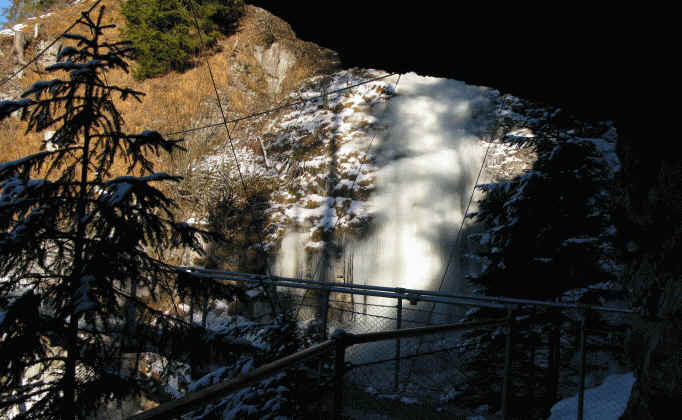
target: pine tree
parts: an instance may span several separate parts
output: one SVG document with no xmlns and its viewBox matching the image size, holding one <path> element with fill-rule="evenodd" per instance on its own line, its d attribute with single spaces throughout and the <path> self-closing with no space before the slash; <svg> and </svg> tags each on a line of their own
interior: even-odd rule
<svg viewBox="0 0 682 420">
<path fill-rule="evenodd" d="M 108 84 L 104 72 L 115 68 L 128 72 L 127 60 L 132 52 L 128 43 L 104 41 L 103 31 L 114 27 L 102 23 L 104 6 L 94 20 L 86 12 L 78 21 L 88 35 L 66 34 L 77 46 L 63 48 L 56 64 L 45 70 L 69 77 L 37 82 L 21 96 L 25 99 L 0 102 L 0 121 L 17 111 L 28 121 L 27 131 L 56 130 L 51 142 L 57 149 L 42 151 L 12 162 L 0 163 L 0 309 L 0 412 L 15 413 L 17 419 L 66 419 L 83 418 L 107 401 L 138 392 L 144 385 L 140 378 L 122 369 L 121 354 L 138 353 L 153 345 L 158 353 L 189 352 L 190 336 L 204 337 L 194 329 L 147 306 L 137 295 L 143 288 L 154 298 L 175 278 L 177 269 L 146 251 L 152 248 L 168 250 L 182 246 L 201 252 L 199 237 L 215 238 L 173 218 L 174 203 L 152 184 L 178 181 L 177 177 L 153 171 L 151 158 L 161 152 L 169 153 L 181 147 L 152 130 L 133 135 L 122 132 L 123 120 L 112 100 L 113 95 L 140 101 L 144 93 Z M 110 177 L 115 160 L 126 159 L 129 176 Z M 169 342 L 174 335 L 185 348 Z M 136 324 L 139 320 L 154 321 Z"/>
<path fill-rule="evenodd" d="M 469 235 L 478 244 L 472 257 L 483 263 L 481 273 L 471 276 L 470 283 L 479 294 L 551 301 L 559 299 L 567 292 L 614 279 L 614 274 L 604 262 L 616 257 L 609 254 L 612 247 L 610 203 L 607 191 L 614 177 L 593 140 L 584 134 L 558 137 L 556 128 L 551 126 L 546 130 L 536 130 L 537 136 L 526 147 L 534 147 L 538 157 L 531 170 L 511 180 L 477 186 L 485 193 L 477 213 L 471 215 L 485 231 Z M 516 310 L 515 316 L 530 316 L 517 326 L 514 336 L 512 376 L 514 380 L 510 409 L 515 415 L 529 409 L 530 405 L 547 405 L 538 410 L 548 409 L 554 404 L 558 379 L 549 367 L 540 369 L 532 358 L 536 351 L 558 345 L 560 339 L 576 340 L 576 314 L 545 307 L 524 306 Z M 496 331 L 491 334 L 475 331 L 463 334 L 478 346 L 477 353 L 464 362 L 465 368 L 477 374 L 468 384 L 467 395 L 478 402 L 498 400 L 499 390 L 489 386 L 490 378 L 502 378 L 505 348 L 505 336 Z M 499 311 L 482 308 L 467 316 L 471 321 L 500 317 Z M 600 305 L 598 293 L 586 292 L 580 295 L 579 303 Z M 553 364 L 552 356 L 546 356 L 548 366 Z M 594 325 L 600 320 L 591 318 L 589 324 Z M 539 417 L 543 415 L 540 410 L 532 416 Z M 563 359 L 570 353 L 564 350 Z M 607 123 L 599 131 L 608 129 Z"/>
<path fill-rule="evenodd" d="M 202 46 L 212 48 L 222 33 L 228 33 L 244 11 L 244 4 L 242 0 L 127 0 L 120 11 L 128 22 L 122 36 L 131 43 L 135 50 L 135 58 L 137 62 L 135 73 L 136 78 L 143 79 L 163 74 L 172 70 L 180 71 L 191 67 L 193 58 L 200 50 Z M 197 22 L 201 30 L 201 35 L 197 34 Z"/>
</svg>

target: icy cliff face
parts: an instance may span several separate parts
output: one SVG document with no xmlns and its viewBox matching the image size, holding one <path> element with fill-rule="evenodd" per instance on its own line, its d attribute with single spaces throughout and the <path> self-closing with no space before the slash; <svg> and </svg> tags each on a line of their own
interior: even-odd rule
<svg viewBox="0 0 682 420">
<path fill-rule="evenodd" d="M 314 251 L 324 248 L 324 231 L 335 230 L 333 272 L 347 281 L 351 271 L 355 283 L 411 288 L 438 288 L 444 267 L 462 221 L 485 153 L 486 144 L 480 140 L 488 133 L 495 120 L 495 92 L 486 88 L 469 86 L 461 82 L 407 74 L 386 79 L 368 92 L 382 91 L 383 95 L 369 96 L 359 94 L 329 100 L 329 108 L 344 110 L 328 122 L 315 121 L 328 118 L 326 113 L 308 115 L 305 120 L 308 127 L 300 133 L 315 132 L 315 126 L 331 126 L 331 136 L 327 142 L 337 153 L 309 160 L 319 169 L 320 183 L 310 190 L 311 181 L 305 179 L 290 193 L 292 197 L 301 196 L 296 202 L 282 205 L 284 214 L 289 221 L 277 259 L 277 273 L 289 276 L 318 274 L 322 271 L 303 250 Z M 302 136 L 297 140 L 279 138 L 277 145 L 286 140 L 293 145 L 300 144 L 306 138 Z M 337 74 L 330 90 L 337 86 L 341 75 Z M 278 124 L 285 126 L 295 117 Z M 365 124 L 369 124 L 366 130 L 357 130 Z M 272 131 L 282 131 L 276 124 Z"/>
<path fill-rule="evenodd" d="M 399 76 L 373 70 L 353 69 L 311 78 L 289 96 L 288 102 L 306 100 L 267 117 L 262 130 L 239 137 L 236 150 L 240 168 L 230 164 L 232 156 L 222 152 L 203 157 L 196 167 L 210 171 L 220 166 L 228 178 L 238 179 L 238 168 L 248 181 L 272 184 L 263 207 L 263 245 L 272 260 L 273 272 L 280 275 L 409 288 L 429 288 L 462 291 L 463 275 L 477 272 L 481 260 L 463 258 L 468 250 L 453 248 L 476 182 L 511 186 L 509 180 L 522 180 L 538 159 L 537 143 L 550 151 L 562 144 L 579 143 L 595 151 L 590 159 L 603 160 L 609 174 L 604 180 L 607 184 L 621 168 L 614 152 L 617 133 L 611 124 L 562 123 L 559 109 L 540 106 L 487 88 L 471 86 L 457 81 L 406 74 Z M 460 246 L 478 246 L 467 239 L 481 228 L 468 220 L 460 237 Z M 475 191 L 469 214 L 476 212 L 476 202 L 484 193 Z M 482 247 L 488 236 L 480 233 Z M 597 205 L 591 217 L 603 210 Z M 607 201 L 600 196 L 595 205 Z M 260 249 L 259 242 L 247 246 Z M 476 179 L 483 163 L 482 177 Z"/>
</svg>

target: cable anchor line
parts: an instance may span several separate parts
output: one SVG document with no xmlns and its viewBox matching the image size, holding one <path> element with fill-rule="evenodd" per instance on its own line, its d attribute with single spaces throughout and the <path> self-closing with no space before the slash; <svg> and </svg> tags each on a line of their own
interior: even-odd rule
<svg viewBox="0 0 682 420">
<path fill-rule="evenodd" d="M 265 115 L 289 108 L 304 104 L 310 102 L 316 102 L 323 99 L 323 95 L 317 95 L 312 97 L 284 104 L 280 106 L 250 114 L 248 115 L 227 121 L 227 123 L 235 123 Z M 400 74 L 394 73 L 390 73 L 390 74 L 368 79 L 362 82 L 332 91 L 327 93 L 327 98 L 331 95 L 336 95 L 345 91 L 351 90 L 357 87 L 394 76 Z M 186 134 L 205 129 L 213 128 L 224 125 L 224 122 L 216 122 L 203 126 L 167 133 L 164 135 L 167 137 L 184 134 Z"/>
<path fill-rule="evenodd" d="M 232 136 L 229 129 L 228 122 L 217 87 L 212 69 L 210 64 L 209 57 L 206 57 L 206 63 L 217 100 L 217 104 L 221 114 L 226 133 L 238 172 L 242 187 L 244 191 L 244 195 L 247 203 L 249 202 L 248 192 L 242 172 L 240 163 L 236 153 Z M 194 6 L 193 0 L 188 0 L 187 2 L 197 30 L 200 42 L 201 49 L 203 50 L 205 45 Z M 269 265 L 269 257 L 262 238 L 262 234 L 259 229 L 257 233 L 261 249 L 265 256 L 264 260 L 265 264 L 266 277 L 271 278 L 271 271 Z M 262 288 L 268 298 L 273 314 L 277 314 L 277 308 L 275 304 L 276 294 L 274 299 L 261 280 Z M 237 123 L 239 121 L 235 121 L 235 128 Z"/>
</svg>

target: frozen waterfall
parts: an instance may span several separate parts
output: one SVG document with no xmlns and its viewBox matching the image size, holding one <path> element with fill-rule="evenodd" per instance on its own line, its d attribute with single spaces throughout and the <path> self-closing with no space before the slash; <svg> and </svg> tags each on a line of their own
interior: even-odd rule
<svg viewBox="0 0 682 420">
<path fill-rule="evenodd" d="M 439 289 L 444 270 L 484 157 L 485 145 L 480 139 L 489 132 L 493 123 L 496 91 L 451 80 L 420 76 L 412 73 L 401 76 L 396 94 L 388 101 L 378 123 L 389 128 L 379 132 L 372 145 L 373 166 L 375 173 L 375 191 L 369 198 L 368 207 L 371 218 L 370 228 L 363 234 L 344 239 L 332 265 L 336 277 L 342 277 L 341 272 L 352 273 L 352 283 L 419 289 Z M 274 271 L 282 276 L 307 277 L 315 273 L 316 257 L 307 256 L 302 245 L 307 238 L 302 233 L 290 233 L 284 238 Z M 461 278 L 471 267 L 464 265 L 464 259 L 456 254 L 441 290 L 463 291 Z"/>
</svg>

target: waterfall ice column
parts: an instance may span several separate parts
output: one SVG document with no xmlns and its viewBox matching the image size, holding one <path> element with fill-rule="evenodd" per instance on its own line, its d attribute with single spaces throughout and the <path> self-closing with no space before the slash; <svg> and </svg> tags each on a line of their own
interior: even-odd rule
<svg viewBox="0 0 682 420">
<path fill-rule="evenodd" d="M 373 148 L 376 190 L 369 200 L 368 205 L 373 216 L 373 227 L 368 236 L 348 243 L 346 253 L 353 252 L 353 277 L 357 283 L 420 289 L 438 288 L 443 269 L 461 222 L 485 152 L 484 144 L 480 140 L 494 119 L 494 91 L 456 81 L 407 74 L 401 78 L 398 95 L 389 100 L 386 111 L 378 124 L 390 127 L 376 138 Z M 285 239 L 280 253 L 278 265 L 283 275 L 295 275 L 285 267 L 294 268 L 298 264 L 290 260 L 303 251 L 294 249 L 296 240 Z M 445 287 L 451 289 L 456 287 L 462 268 L 457 266 L 448 278 Z"/>
</svg>

